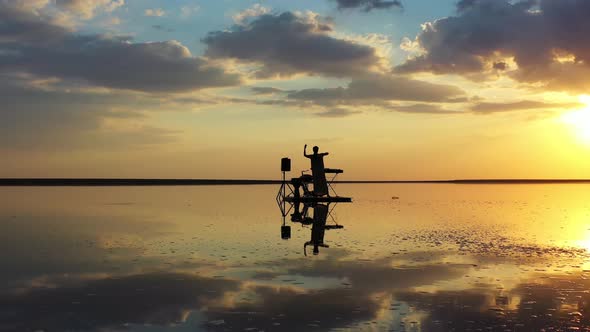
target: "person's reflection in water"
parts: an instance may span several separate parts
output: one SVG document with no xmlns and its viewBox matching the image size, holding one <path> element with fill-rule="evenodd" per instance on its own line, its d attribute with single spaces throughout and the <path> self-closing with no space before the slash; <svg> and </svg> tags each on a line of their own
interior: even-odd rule
<svg viewBox="0 0 590 332">
<path fill-rule="evenodd" d="M 301 203 L 298 201 L 296 201 L 293 205 L 294 209 L 292 214 L 291 215 L 291 221 L 294 222 L 301 222 L 303 218 L 303 214 L 304 213 L 307 211 L 307 207 L 305 204 L 304 207 L 303 213 L 301 212 L 300 209 Z"/>
<path fill-rule="evenodd" d="M 313 245 L 313 254 L 318 256 L 319 252 L 319 247 L 329 248 L 329 246 L 324 243 L 324 236 L 326 227 L 326 223 L 329 209 L 327 205 L 322 204 L 318 204 L 314 206 L 314 210 L 313 223 L 311 233 L 311 240 L 304 244 L 304 253 L 306 256 L 306 247 L 309 245 Z"/>
<path fill-rule="evenodd" d="M 291 215 L 291 221 L 300 223 L 303 225 L 312 225 L 311 234 L 311 240 L 304 243 L 304 253 L 307 257 L 306 247 L 310 245 L 313 245 L 313 254 L 315 255 L 319 254 L 319 247 L 329 248 L 329 246 L 324 243 L 324 238 L 325 230 L 334 229 L 341 229 L 344 227 L 338 224 L 332 225 L 327 225 L 327 221 L 329 213 L 329 204 L 303 203 L 303 208 L 300 212 L 301 203 L 297 201 L 294 205 L 294 211 Z M 313 217 L 309 217 L 309 208 L 313 207 Z"/>
</svg>

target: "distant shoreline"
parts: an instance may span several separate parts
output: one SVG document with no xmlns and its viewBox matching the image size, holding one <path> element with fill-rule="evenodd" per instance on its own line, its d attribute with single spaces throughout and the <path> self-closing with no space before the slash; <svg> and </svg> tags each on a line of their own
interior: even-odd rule
<svg viewBox="0 0 590 332">
<path fill-rule="evenodd" d="M 276 185 L 281 183 L 281 180 L 240 180 L 218 179 L 134 179 L 92 178 L 4 178 L 0 180 L 0 186 L 196 186 L 219 185 Z M 363 184 L 436 184 L 590 184 L 590 179 L 461 179 L 459 180 L 395 180 L 373 181 L 336 181 L 336 183 Z"/>
</svg>

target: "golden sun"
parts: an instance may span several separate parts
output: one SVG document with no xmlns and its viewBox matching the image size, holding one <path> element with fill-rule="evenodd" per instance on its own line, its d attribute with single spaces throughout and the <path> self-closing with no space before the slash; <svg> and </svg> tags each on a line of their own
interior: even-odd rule
<svg viewBox="0 0 590 332">
<path fill-rule="evenodd" d="M 561 116 L 562 121 L 570 126 L 574 129 L 576 134 L 581 141 L 587 144 L 590 144 L 590 96 L 586 95 L 581 95 L 579 99 L 581 103 L 586 104 L 583 108 L 566 113 Z"/>
</svg>

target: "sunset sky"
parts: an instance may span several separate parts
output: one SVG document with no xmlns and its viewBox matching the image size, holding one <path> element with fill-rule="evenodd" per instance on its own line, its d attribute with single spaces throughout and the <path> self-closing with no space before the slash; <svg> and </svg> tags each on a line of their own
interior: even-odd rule
<svg viewBox="0 0 590 332">
<path fill-rule="evenodd" d="M 0 177 L 104 177 L 278 179 L 281 157 L 292 157 L 295 171 L 310 167 L 302 155 L 304 143 L 329 152 L 326 166 L 345 169 L 344 180 L 397 180 L 489 178 L 590 178 L 590 0 L 505 1 L 501 0 L 299 0 L 295 1 L 195 0 L 0 0 Z"/>
</svg>

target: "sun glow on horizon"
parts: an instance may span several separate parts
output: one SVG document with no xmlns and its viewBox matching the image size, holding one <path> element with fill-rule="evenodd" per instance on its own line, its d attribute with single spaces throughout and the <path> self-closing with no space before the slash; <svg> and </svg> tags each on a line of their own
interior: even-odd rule
<svg viewBox="0 0 590 332">
<path fill-rule="evenodd" d="M 561 120 L 565 123 L 569 125 L 574 129 L 579 140 L 586 144 L 590 145 L 590 95 L 581 95 L 578 100 L 586 106 L 582 108 L 572 111 L 566 113 L 561 116 Z"/>
</svg>

